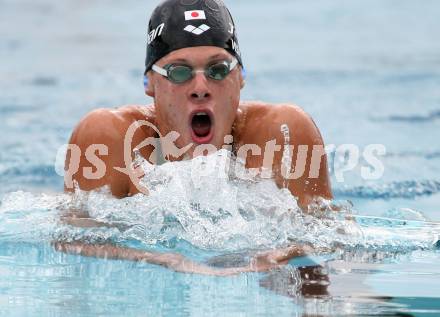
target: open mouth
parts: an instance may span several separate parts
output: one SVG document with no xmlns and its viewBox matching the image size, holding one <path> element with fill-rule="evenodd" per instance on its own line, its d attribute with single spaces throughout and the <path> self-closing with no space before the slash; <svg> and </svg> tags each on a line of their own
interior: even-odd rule
<svg viewBox="0 0 440 317">
<path fill-rule="evenodd" d="M 194 141 L 198 143 L 204 143 L 209 142 L 212 136 L 212 121 L 211 116 L 208 112 L 202 111 L 198 111 L 193 114 L 191 119 L 191 123 L 192 135 Z"/>
</svg>

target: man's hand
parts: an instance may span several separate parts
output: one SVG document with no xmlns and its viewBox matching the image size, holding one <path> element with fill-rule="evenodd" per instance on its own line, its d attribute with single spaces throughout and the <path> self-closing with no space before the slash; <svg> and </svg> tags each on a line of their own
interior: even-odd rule
<svg viewBox="0 0 440 317">
<path fill-rule="evenodd" d="M 306 255 L 308 253 L 312 253 L 313 249 L 311 247 L 304 245 L 299 246 L 292 246 L 281 249 L 276 249 L 259 253 L 251 260 L 249 267 L 251 271 L 259 272 L 266 271 L 288 264 L 288 261 L 293 258 Z"/>
</svg>

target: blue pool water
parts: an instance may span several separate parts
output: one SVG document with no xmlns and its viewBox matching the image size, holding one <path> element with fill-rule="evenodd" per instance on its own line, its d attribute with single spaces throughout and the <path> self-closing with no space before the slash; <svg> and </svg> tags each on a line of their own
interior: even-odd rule
<svg viewBox="0 0 440 317">
<path fill-rule="evenodd" d="M 72 197 L 62 194 L 62 178 L 58 174 L 57 152 L 81 117 L 93 108 L 152 103 L 143 95 L 142 78 L 147 16 L 156 3 L 152 1 L 61 1 L 0 0 L 0 316 L 59 315 L 173 315 L 191 316 L 362 315 L 405 314 L 419 316 L 440 315 L 440 251 L 434 247 L 440 233 L 440 88 L 440 4 L 436 1 L 318 1 L 235 1 L 228 2 L 236 21 L 248 77 L 242 98 L 279 102 L 293 102 L 303 107 L 315 119 L 327 144 L 355 144 L 362 150 L 369 144 L 383 144 L 386 149 L 383 178 L 366 181 L 361 176 L 362 158 L 357 168 L 344 174 L 344 155 L 330 150 L 329 159 L 335 196 L 343 208 L 342 217 L 326 215 L 321 219 L 307 217 L 295 210 L 286 215 L 286 206 L 295 206 L 292 197 L 266 181 L 254 183 L 219 181 L 201 177 L 192 182 L 183 176 L 191 170 L 187 164 L 177 164 L 156 169 L 157 175 L 177 175 L 167 184 L 159 184 L 153 196 L 115 200 L 102 192 Z M 181 274 L 148 264 L 103 260 L 56 253 L 49 244 L 54 239 L 81 239 L 95 241 L 113 241 L 151 250 L 180 252 L 198 261 L 224 266 L 245 261 L 245 251 L 275 247 L 294 240 L 304 240 L 317 246 L 333 247 L 334 251 L 293 260 L 285 268 L 264 274 L 246 274 L 225 278 Z M 124 224 L 128 230 L 72 228 L 57 221 L 61 211 L 79 207 L 104 222 Z M 346 214 L 354 215 L 356 222 L 344 219 Z M 232 204 L 229 197 L 239 198 Z"/>
</svg>

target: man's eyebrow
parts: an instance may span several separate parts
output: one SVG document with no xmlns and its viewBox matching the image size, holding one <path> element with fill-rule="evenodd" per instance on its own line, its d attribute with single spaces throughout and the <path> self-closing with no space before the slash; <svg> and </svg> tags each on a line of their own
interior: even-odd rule
<svg viewBox="0 0 440 317">
<path fill-rule="evenodd" d="M 188 64 L 189 62 L 189 61 L 183 58 L 179 58 L 177 59 L 173 59 L 169 62 L 172 63 L 184 63 Z"/>
<path fill-rule="evenodd" d="M 212 60 L 210 61 L 215 60 L 220 58 L 222 59 L 226 59 L 228 58 L 225 54 L 219 53 L 217 54 L 216 54 L 210 57 L 209 60 Z"/>
</svg>

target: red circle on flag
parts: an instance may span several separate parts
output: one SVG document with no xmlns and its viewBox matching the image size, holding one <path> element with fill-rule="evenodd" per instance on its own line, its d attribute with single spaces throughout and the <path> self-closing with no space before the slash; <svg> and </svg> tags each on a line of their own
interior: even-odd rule
<svg viewBox="0 0 440 317">
<path fill-rule="evenodd" d="M 191 15 L 193 17 L 198 17 L 199 15 L 199 13 L 197 12 L 192 12 Z"/>
</svg>

